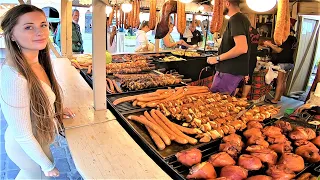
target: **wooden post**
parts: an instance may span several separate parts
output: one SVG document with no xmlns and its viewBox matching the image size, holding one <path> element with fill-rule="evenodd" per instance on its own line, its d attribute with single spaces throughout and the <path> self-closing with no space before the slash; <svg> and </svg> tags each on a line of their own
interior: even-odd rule
<svg viewBox="0 0 320 180">
<path fill-rule="evenodd" d="M 61 22 L 60 26 L 61 34 L 61 53 L 63 57 L 73 58 L 72 57 L 72 1 L 64 0 L 62 0 L 61 3 Z"/>
<path fill-rule="evenodd" d="M 106 108 L 106 59 L 106 53 L 105 55 L 106 49 L 106 12 L 105 14 L 106 4 L 99 0 L 93 0 L 92 3 L 93 10 L 92 23 L 93 23 L 92 40 L 93 68 L 94 66 L 93 73 L 93 82 L 94 102 L 94 106 L 95 110 L 105 110 Z"/>
</svg>

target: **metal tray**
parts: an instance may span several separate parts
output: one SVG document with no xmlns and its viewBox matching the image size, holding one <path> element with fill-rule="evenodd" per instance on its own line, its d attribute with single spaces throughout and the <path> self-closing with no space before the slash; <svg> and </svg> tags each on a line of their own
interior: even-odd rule
<svg viewBox="0 0 320 180">
<path fill-rule="evenodd" d="M 155 87 L 144 89 L 139 90 L 135 91 L 125 91 L 125 89 L 123 93 L 116 93 L 112 94 L 107 92 L 108 96 L 109 94 L 112 95 L 125 94 L 129 94 L 137 92 L 141 93 L 149 91 L 154 91 L 158 89 L 165 89 L 178 87 L 182 86 L 186 86 L 187 84 L 183 82 L 181 82 L 181 83 L 168 86 L 163 86 Z M 89 85 L 92 89 L 93 85 L 93 80 L 92 76 L 88 75 L 87 73 L 87 69 L 81 69 L 80 72 L 82 76 L 83 76 L 85 80 Z M 115 79 L 118 86 L 120 86 L 120 82 L 112 75 L 105 76 L 112 80 Z M 159 74 L 159 72 L 157 71 L 151 71 L 152 73 Z M 112 103 L 114 101 L 113 99 Z"/>
<path fill-rule="evenodd" d="M 116 105 L 118 106 L 113 105 L 113 102 L 117 99 L 124 97 L 136 95 L 142 94 L 142 92 L 127 92 L 129 93 L 119 94 L 107 94 L 107 100 L 108 106 L 110 106 L 118 113 L 122 115 L 130 114 L 143 111 L 150 110 L 150 108 L 142 108 L 138 106 L 134 107 L 131 102 L 126 102 Z M 152 92 L 152 90 L 145 90 L 144 93 Z"/>
<path fill-rule="evenodd" d="M 189 167 L 187 167 L 178 162 L 176 157 L 174 155 L 173 155 L 165 160 L 170 168 L 172 168 L 175 173 L 182 179 L 185 179 L 189 172 Z M 201 162 L 207 161 L 211 155 L 212 155 L 219 152 L 219 146 L 221 142 L 219 139 L 218 141 L 214 142 L 210 142 L 198 148 L 202 153 L 202 160 Z M 316 163 L 311 163 L 305 162 L 305 166 L 304 170 L 303 170 L 298 173 L 296 173 L 296 177 L 300 176 L 301 175 L 306 172 L 310 172 L 314 175 L 319 175 L 320 171 L 320 163 L 314 164 Z M 249 171 L 248 173 L 248 177 L 258 175 L 264 175 L 268 168 L 266 164 L 264 164 L 265 166 L 259 170 L 255 171 Z M 264 126 L 264 127 L 273 125 L 279 119 L 267 119 L 263 122 Z M 221 168 L 215 168 L 217 175 L 219 175 L 221 170 Z M 246 153 L 244 149 L 243 148 L 243 152 L 240 154 L 244 154 Z M 242 133 L 236 133 L 238 134 L 242 136 Z M 280 158 L 279 154 L 277 158 Z M 245 140 L 243 136 L 242 138 L 244 140 Z M 246 144 L 246 141 L 243 142 Z M 170 148 L 170 145 L 169 147 L 166 148 Z"/>
</svg>

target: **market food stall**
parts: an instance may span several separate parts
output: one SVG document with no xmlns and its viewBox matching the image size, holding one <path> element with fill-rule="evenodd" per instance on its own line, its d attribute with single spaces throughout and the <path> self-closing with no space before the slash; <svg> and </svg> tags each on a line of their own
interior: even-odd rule
<svg viewBox="0 0 320 180">
<path fill-rule="evenodd" d="M 305 176 L 311 177 L 318 175 L 320 170 L 319 139 L 319 126 L 313 122 L 319 121 L 313 111 L 308 111 L 290 116 L 284 111 L 288 108 L 296 108 L 303 103 L 295 101 L 277 106 L 255 104 L 245 99 L 234 98 L 226 94 L 211 93 L 207 86 L 188 86 L 188 82 L 197 80 L 202 69 L 207 67 L 206 57 L 214 54 L 200 51 L 180 51 L 114 54 L 110 63 L 105 64 L 105 39 L 100 37 L 100 33 L 104 31 L 105 1 L 93 0 L 94 18 L 93 22 L 94 30 L 94 49 L 93 56 L 78 56 L 75 60 L 64 58 L 54 60 L 54 68 L 65 97 L 65 106 L 69 107 L 78 115 L 73 119 L 64 120 L 69 148 L 77 169 L 84 179 L 123 179 L 127 178 L 140 179 L 195 179 L 199 178 L 210 179 L 221 177 L 233 179 L 243 179 L 254 176 L 269 178 L 277 178 L 284 175 L 290 178 Z M 65 17 L 70 12 L 70 2 L 64 2 L 63 9 Z M 222 28 L 221 17 L 214 22 Z M 68 55 L 68 42 L 63 43 L 67 48 L 62 51 Z M 80 69 L 81 77 L 75 67 Z M 66 33 L 71 29 L 65 28 Z"/>
<path fill-rule="evenodd" d="M 185 67 L 185 71 L 177 70 L 177 67 L 171 69 L 170 64 L 181 63 L 181 65 L 191 62 L 200 62 L 202 58 L 206 60 L 205 56 L 186 58 L 186 51 L 172 51 L 170 52 L 159 52 L 114 54 L 111 63 L 106 65 L 106 82 L 107 101 L 109 109 L 121 125 L 135 141 L 164 172 L 174 179 L 228 177 L 232 179 L 236 176 L 244 178 L 260 175 L 276 178 L 283 175 L 291 177 L 299 177 L 305 173 L 309 173 L 313 176 L 318 174 L 319 165 L 318 156 L 310 158 L 302 153 L 303 149 L 313 152 L 319 151 L 315 146 L 318 142 L 316 136 L 317 126 L 303 122 L 299 114 L 295 117 L 285 117 L 280 120 L 287 108 L 296 108 L 302 104 L 296 102 L 288 106 L 277 107 L 268 105 L 254 105 L 249 101 L 222 94 L 209 93 L 208 87 L 200 86 L 186 86 L 185 78 L 197 79 L 188 73 L 192 71 L 189 65 Z M 95 78 L 91 75 L 95 70 L 95 66 L 85 62 L 78 64 L 76 60 L 73 66 L 78 67 L 90 86 Z M 314 140 L 307 145 L 306 141 L 301 144 L 296 142 L 300 137 L 300 132 L 308 132 L 307 136 L 301 138 L 304 140 Z M 299 168 L 294 169 L 285 163 L 290 160 L 296 161 Z M 97 129 L 91 129 L 90 135 L 95 130 L 100 134 L 105 126 Z M 306 121 L 315 121 L 315 116 L 310 116 Z M 196 161 L 187 161 L 189 156 Z M 85 142 L 91 144 L 90 140 Z M 170 71 L 176 69 L 176 72 Z"/>
</svg>

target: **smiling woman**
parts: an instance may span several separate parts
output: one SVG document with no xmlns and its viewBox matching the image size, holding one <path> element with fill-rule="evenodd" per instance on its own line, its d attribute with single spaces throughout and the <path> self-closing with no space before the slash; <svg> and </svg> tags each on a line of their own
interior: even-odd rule
<svg viewBox="0 0 320 180">
<path fill-rule="evenodd" d="M 48 23 L 42 10 L 32 5 L 19 5 L 9 10 L 5 15 L 1 23 L 7 51 L 6 62 L 0 67 L 0 101 L 3 114 L 8 124 L 8 127 L 5 134 L 5 149 L 10 159 L 21 169 L 16 179 L 44 179 L 48 177 L 55 177 L 59 176 L 59 171 L 55 168 L 49 146 L 53 141 L 56 135 L 62 128 L 63 108 L 61 91 L 53 72 L 48 46 L 48 40 L 49 34 Z M 68 110 L 67 114 L 73 117 L 75 115 Z"/>
</svg>

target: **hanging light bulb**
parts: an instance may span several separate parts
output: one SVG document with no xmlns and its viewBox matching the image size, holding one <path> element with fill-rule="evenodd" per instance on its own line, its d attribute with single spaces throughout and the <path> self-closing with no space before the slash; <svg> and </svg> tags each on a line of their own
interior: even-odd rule
<svg viewBox="0 0 320 180">
<path fill-rule="evenodd" d="M 180 0 L 180 2 L 185 3 L 191 3 L 193 1 L 191 0 Z"/>
<path fill-rule="evenodd" d="M 111 13 L 112 9 L 112 7 L 108 6 L 106 6 L 106 14 L 109 15 Z"/>
<path fill-rule="evenodd" d="M 260 1 L 254 0 L 246 0 L 246 2 L 249 8 L 257 12 L 265 12 L 270 10 L 276 5 L 277 1 L 278 0 L 258 0 Z"/>
<path fill-rule="evenodd" d="M 132 9 L 132 4 L 128 3 L 123 3 L 121 6 L 122 11 L 125 13 L 127 13 L 131 11 Z"/>
<path fill-rule="evenodd" d="M 200 5 L 198 9 L 200 10 L 198 11 L 202 11 L 201 12 L 205 9 L 203 5 Z"/>
</svg>

